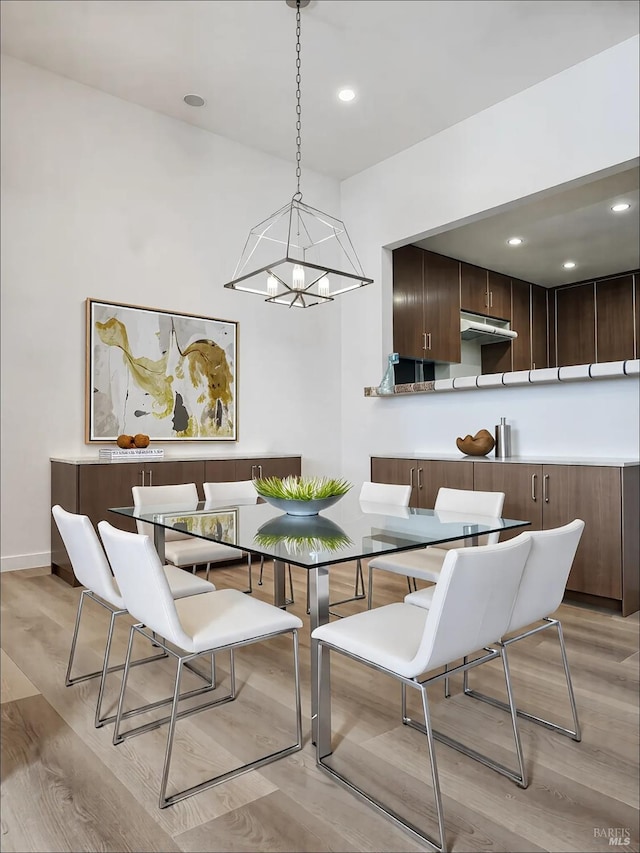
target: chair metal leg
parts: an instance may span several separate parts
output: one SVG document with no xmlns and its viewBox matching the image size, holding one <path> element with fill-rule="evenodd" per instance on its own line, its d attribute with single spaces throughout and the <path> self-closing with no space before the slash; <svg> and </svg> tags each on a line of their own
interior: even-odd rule
<svg viewBox="0 0 640 853">
<path fill-rule="evenodd" d="M 159 807 L 164 808 L 202 791 L 206 790 L 254 769 L 261 767 L 301 749 L 302 745 L 302 722 L 299 668 L 299 644 L 297 630 L 291 631 L 293 637 L 294 683 L 296 714 L 296 743 L 212 778 L 167 797 L 166 792 L 168 782 L 173 744 L 177 720 L 184 715 L 177 712 L 177 706 L 180 698 L 179 688 L 184 658 L 179 656 L 174 689 L 172 709 L 170 716 L 166 750 L 159 799 Z M 235 672 L 234 649 L 230 648 L 230 668 L 233 694 L 235 697 Z"/>
<path fill-rule="evenodd" d="M 363 573 L 361 559 L 358 557 L 356 568 L 354 588 L 354 595 L 345 599 L 333 602 L 330 603 L 330 607 L 363 599 L 366 597 Z M 336 616 L 342 618 L 342 614 L 330 611 L 330 615 Z"/>
<path fill-rule="evenodd" d="M 323 738 L 319 735 L 324 726 L 321 710 L 323 704 L 327 711 L 327 716 L 330 721 L 331 696 L 329 683 L 327 703 L 319 703 L 318 714 L 318 735 L 316 751 L 316 763 L 319 768 L 361 799 L 390 819 L 393 823 L 409 833 L 412 837 L 420 842 L 424 842 L 440 853 L 446 853 L 446 841 L 444 831 L 444 815 L 436 760 L 434 739 L 425 687 L 415 682 L 411 682 L 410 686 L 415 687 L 421 692 L 425 724 L 421 730 L 426 734 L 440 840 L 435 840 L 409 821 L 403 818 L 390 808 L 366 792 L 329 764 L 331 753 L 331 731 L 329 730 Z M 318 679 L 320 682 L 322 663 L 322 643 L 318 643 Z M 402 685 L 403 707 L 405 707 L 406 681 L 401 680 Z M 329 653 L 329 647 L 325 646 L 324 654 Z M 374 665 L 373 669 L 380 669 Z"/>
<path fill-rule="evenodd" d="M 571 738 L 577 742 L 581 742 L 581 731 L 575 698 L 561 625 L 558 619 L 544 618 L 544 624 L 532 630 L 502 642 L 505 647 L 547 628 L 555 626 L 557 630 L 563 667 L 566 681 L 574 728 L 572 730 L 517 708 L 517 715 L 522 718 Z M 486 703 L 505 710 L 509 710 L 508 704 L 502 701 L 470 688 L 466 672 L 463 687 L 465 694 Z"/>
<path fill-rule="evenodd" d="M 114 746 L 128 738 L 159 727 L 170 720 L 170 717 L 165 717 L 123 732 L 120 730 L 122 720 L 159 708 L 172 702 L 173 697 L 155 701 L 125 712 L 123 711 L 124 699 L 130 667 L 135 664 L 130 661 L 135 633 L 137 632 L 148 638 L 143 625 L 139 624 L 131 626 L 123 676 L 116 716 L 104 719 L 103 724 L 115 720 L 113 739 Z M 210 684 L 207 677 L 194 670 L 191 662 L 196 655 L 184 661 L 185 668 L 189 668 L 197 675 L 205 680 L 205 687 L 194 689 L 180 695 L 180 699 L 189 698 L 211 692 L 216 689 L 214 665 L 212 661 L 212 679 Z M 231 693 L 205 704 L 188 709 L 180 713 L 179 717 L 187 716 L 214 705 L 230 701 L 236 697 Z M 174 657 L 178 657 L 175 652 L 160 644 L 163 649 Z"/>
<path fill-rule="evenodd" d="M 528 783 L 524 766 L 520 736 L 517 723 L 517 715 L 512 693 L 508 663 L 501 647 L 497 650 L 486 647 L 484 651 L 488 654 L 470 661 L 465 657 L 464 663 L 435 676 L 425 679 L 422 684 L 432 683 L 439 680 L 448 679 L 448 673 L 458 673 L 482 664 L 499 656 L 502 658 L 509 701 L 507 708 L 511 711 L 513 731 L 518 762 L 518 771 L 516 772 L 453 738 L 434 730 L 432 735 L 435 739 L 468 756 L 512 780 L 521 787 L 526 788 Z M 425 725 L 404 715 L 403 723 L 425 733 Z"/>
<path fill-rule="evenodd" d="M 373 587 L 373 570 L 370 564 L 369 566 L 368 577 L 368 584 L 367 607 L 368 610 L 372 609 Z"/>
<path fill-rule="evenodd" d="M 290 587 L 290 599 L 285 602 L 285 607 L 295 603 L 294 598 L 293 584 L 292 579 L 291 566 L 292 565 L 288 564 L 288 571 Z M 261 556 L 260 574 L 259 575 L 258 585 L 260 586 L 263 584 L 264 556 Z M 309 612 L 308 589 L 307 590 L 307 615 Z"/>
<path fill-rule="evenodd" d="M 71 686 L 95 678 L 123 670 L 125 664 L 120 664 L 105 668 L 104 661 L 101 669 L 75 677 L 71 676 L 84 601 L 86 596 L 110 612 L 112 621 L 117 616 L 127 614 L 127 610 L 114 610 L 111 605 L 104 602 L 90 590 L 86 589 L 82 593 L 79 602 L 67 670 L 65 677 L 65 686 Z M 167 657 L 166 651 L 162 653 L 134 661 L 130 665 L 135 666 Z M 113 626 L 110 624 L 105 653 L 108 659 L 109 648 Z"/>
</svg>

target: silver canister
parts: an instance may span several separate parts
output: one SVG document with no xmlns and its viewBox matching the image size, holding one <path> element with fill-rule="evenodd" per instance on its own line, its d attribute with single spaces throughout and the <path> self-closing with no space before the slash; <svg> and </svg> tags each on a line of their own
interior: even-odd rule
<svg viewBox="0 0 640 853">
<path fill-rule="evenodd" d="M 495 457 L 502 459 L 507 458 L 511 456 L 511 426 L 507 424 L 505 418 L 501 418 L 500 424 L 495 426 Z"/>
</svg>

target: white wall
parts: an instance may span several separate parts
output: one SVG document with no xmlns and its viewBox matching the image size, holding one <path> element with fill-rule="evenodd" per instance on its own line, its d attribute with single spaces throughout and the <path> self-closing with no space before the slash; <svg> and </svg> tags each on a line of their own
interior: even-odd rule
<svg viewBox="0 0 640 853">
<path fill-rule="evenodd" d="M 221 288 L 231 277 L 250 227 L 288 201 L 295 188 L 295 166 L 15 60 L 2 56 L 2 144 L 2 568 L 47 565 L 49 560 L 50 492 L 49 457 L 97 454 L 98 446 L 84 445 L 85 299 L 89 297 L 239 321 L 239 442 L 170 444 L 167 452 L 289 452 L 303 454 L 305 473 L 336 473 L 339 456 L 340 394 L 340 302 L 305 312 L 266 304 L 258 297 Z M 339 183 L 305 171 L 303 191 L 315 207 L 339 213 Z"/>
<path fill-rule="evenodd" d="M 485 427 L 491 431 L 503 415 L 513 424 L 516 453 L 523 455 L 622 457 L 638 457 L 638 382 L 630 379 L 528 388 L 490 390 L 386 399 L 364 398 L 363 387 L 379 383 L 392 345 L 391 261 L 389 248 L 433 233 L 535 193 L 630 161 L 639 156 L 638 109 L 638 41 L 636 37 L 573 67 L 349 179 L 342 184 L 342 213 L 367 274 L 377 281 L 342 307 L 343 374 L 342 397 L 343 429 L 342 433 L 343 475 L 355 480 L 369 477 L 369 454 L 433 452 L 456 453 L 455 438 Z"/>
</svg>

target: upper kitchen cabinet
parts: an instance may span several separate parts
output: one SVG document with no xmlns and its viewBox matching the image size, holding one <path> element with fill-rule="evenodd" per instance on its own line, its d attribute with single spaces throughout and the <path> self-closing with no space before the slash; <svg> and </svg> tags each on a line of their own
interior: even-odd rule
<svg viewBox="0 0 640 853">
<path fill-rule="evenodd" d="M 597 281 L 595 285 L 596 315 L 596 353 L 598 362 L 626 360 L 635 358 L 634 321 L 634 276 L 630 274 L 612 279 Z"/>
<path fill-rule="evenodd" d="M 461 310 L 479 314 L 488 314 L 489 301 L 488 288 L 488 270 L 466 263 L 460 262 L 460 296 Z"/>
<path fill-rule="evenodd" d="M 540 369 L 549 367 L 548 314 L 548 294 L 546 288 L 531 284 L 531 323 L 530 327 L 531 341 L 531 369 Z"/>
<path fill-rule="evenodd" d="M 460 332 L 459 263 L 455 260 L 408 245 L 395 250 L 393 254 L 393 322 L 394 350 L 404 357 L 454 363 L 460 362 L 461 353 Z"/>
<path fill-rule="evenodd" d="M 469 264 L 464 262 L 460 262 L 460 306 L 461 310 L 511 321 L 511 279 L 499 273 Z"/>
<path fill-rule="evenodd" d="M 511 321 L 511 280 L 508 276 L 489 270 L 487 283 L 488 285 L 488 308 L 486 312 L 489 316 L 505 320 Z"/>
<path fill-rule="evenodd" d="M 423 250 L 410 244 L 395 250 L 393 254 L 393 341 L 394 351 L 407 358 L 425 358 L 424 319 Z"/>
<path fill-rule="evenodd" d="M 430 252 L 424 252 L 424 291 L 426 299 L 425 316 L 426 353 L 423 358 L 444 362 L 459 363 L 461 359 L 459 274 L 459 265 L 458 261 Z"/>
<path fill-rule="evenodd" d="M 531 292 L 532 286 L 526 282 L 515 279 L 512 282 L 512 319 L 511 326 L 517 332 L 518 336 L 511 344 L 512 364 L 509 369 L 517 371 L 531 369 L 532 354 L 531 315 Z"/>
<path fill-rule="evenodd" d="M 555 328 L 557 367 L 595 363 L 596 359 L 595 338 L 595 284 L 589 283 L 555 289 Z"/>
<path fill-rule="evenodd" d="M 509 369 L 513 371 L 546 368 L 548 364 L 547 307 L 547 292 L 545 288 L 512 278 L 512 319 L 511 326 L 518 334 L 518 338 L 514 340 L 511 346 L 512 354 L 512 365 Z"/>
<path fill-rule="evenodd" d="M 549 313 L 554 325 L 551 351 L 556 359 L 555 366 L 561 367 L 571 365 L 624 360 L 638 358 L 637 273 L 626 273 L 593 281 L 556 288 L 549 296 Z"/>
</svg>

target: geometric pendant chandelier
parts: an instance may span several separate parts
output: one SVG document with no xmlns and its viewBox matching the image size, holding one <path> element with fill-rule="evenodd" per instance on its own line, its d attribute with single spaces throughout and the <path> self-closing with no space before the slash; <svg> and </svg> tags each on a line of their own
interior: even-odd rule
<svg viewBox="0 0 640 853">
<path fill-rule="evenodd" d="M 332 301 L 335 296 L 369 284 L 374 280 L 365 276 L 343 222 L 303 202 L 300 187 L 301 170 L 300 9 L 308 5 L 309 0 L 286 0 L 288 6 L 296 9 L 296 167 L 297 191 L 289 202 L 251 229 L 232 279 L 223 287 L 262 295 L 267 302 L 293 307 L 305 308 Z"/>
</svg>

